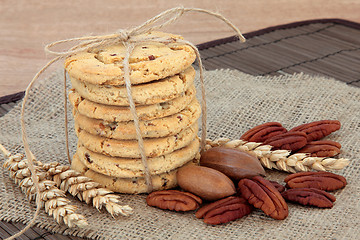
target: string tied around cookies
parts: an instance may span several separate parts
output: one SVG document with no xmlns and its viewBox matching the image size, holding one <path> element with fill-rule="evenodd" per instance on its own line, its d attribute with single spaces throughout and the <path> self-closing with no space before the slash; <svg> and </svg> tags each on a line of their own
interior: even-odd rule
<svg viewBox="0 0 360 240">
<path fill-rule="evenodd" d="M 148 188 L 148 192 L 152 192 L 152 183 L 145 153 L 144 144 L 139 125 L 139 120 L 136 112 L 136 108 L 131 94 L 130 67 L 129 60 L 134 47 L 145 42 L 154 42 L 166 44 L 177 42 L 188 45 L 195 51 L 199 67 L 201 90 L 202 99 L 201 104 L 202 108 L 201 139 L 201 151 L 205 150 L 206 130 L 206 106 L 203 67 L 199 52 L 196 46 L 190 42 L 182 39 L 170 39 L 159 37 L 150 36 L 146 34 L 160 29 L 173 23 L 187 12 L 194 12 L 203 13 L 219 19 L 227 24 L 236 34 L 241 42 L 245 41 L 244 37 L 241 33 L 238 28 L 222 15 L 218 13 L 203 9 L 197 8 L 191 8 L 177 7 L 164 11 L 140 25 L 130 29 L 121 29 L 112 34 L 93 36 L 87 36 L 67 39 L 53 42 L 45 46 L 45 52 L 57 56 L 50 61 L 35 75 L 26 88 L 21 110 L 21 130 L 25 153 L 28 160 L 28 166 L 31 172 L 37 194 L 40 194 L 38 181 L 33 163 L 34 157 L 31 153 L 27 138 L 25 123 L 25 106 L 28 99 L 31 88 L 42 73 L 50 66 L 59 60 L 83 51 L 88 51 L 95 48 L 107 46 L 115 44 L 123 44 L 126 48 L 126 53 L 123 62 L 124 78 L 130 110 L 133 117 L 142 163 L 144 167 L 144 176 Z M 69 149 L 67 123 L 67 106 L 66 72 L 64 72 L 64 88 L 65 104 L 64 102 L 65 118 L 66 146 L 68 159 L 71 164 Z M 56 51 L 51 49 L 55 46 L 75 42 L 81 42 L 63 51 Z M 34 219 L 30 222 L 26 229 L 33 224 L 38 213 L 38 209 L 34 215 Z M 37 209 L 40 208 L 41 202 L 37 201 Z"/>
</svg>

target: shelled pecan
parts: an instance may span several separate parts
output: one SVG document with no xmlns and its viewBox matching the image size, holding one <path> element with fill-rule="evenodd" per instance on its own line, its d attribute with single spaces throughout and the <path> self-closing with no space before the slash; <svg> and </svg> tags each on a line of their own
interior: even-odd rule
<svg viewBox="0 0 360 240">
<path fill-rule="evenodd" d="M 289 132 L 281 134 L 280 134 L 270 138 L 263 142 L 264 145 L 269 145 L 273 146 L 272 150 L 282 149 L 283 150 L 297 151 L 303 147 L 307 144 L 307 141 L 306 134 L 302 132 Z"/>
<path fill-rule="evenodd" d="M 243 179 L 239 181 L 238 185 L 242 196 L 251 204 L 255 207 L 260 209 L 267 215 L 275 219 L 281 220 L 286 218 L 288 215 L 288 206 L 284 199 L 281 195 L 279 191 L 275 188 L 273 184 L 260 176 L 256 176 L 250 179 Z"/>
<path fill-rule="evenodd" d="M 307 141 L 309 142 L 322 139 L 324 137 L 335 131 L 339 130 L 341 126 L 341 123 L 337 120 L 322 120 L 320 121 L 315 121 L 313 122 L 300 125 L 289 130 L 289 132 L 304 132 L 307 136 Z"/>
<path fill-rule="evenodd" d="M 285 191 L 285 186 L 282 185 L 275 181 L 268 181 L 273 184 L 276 189 L 281 193 Z"/>
<path fill-rule="evenodd" d="M 317 141 L 313 141 L 309 142 L 302 148 L 297 151 L 297 153 L 309 153 L 311 157 L 332 157 L 340 153 L 341 144 L 337 142 L 329 140 L 319 140 Z"/>
<path fill-rule="evenodd" d="M 249 130 L 243 134 L 240 138 L 242 140 L 252 142 L 263 142 L 267 139 L 280 134 L 287 132 L 287 130 L 280 124 L 282 123 L 274 122 L 269 122 L 262 124 L 255 127 Z"/>
<path fill-rule="evenodd" d="M 298 188 L 294 189 L 290 189 L 282 193 L 282 196 L 288 201 L 294 202 L 298 203 L 302 205 L 315 206 L 321 208 L 332 208 L 333 204 L 336 200 L 335 196 L 322 190 L 314 188 Z"/>
<path fill-rule="evenodd" d="M 162 191 L 156 191 L 151 193 L 147 196 L 146 201 L 149 206 L 152 206 L 157 207 L 161 209 L 165 209 L 179 211 L 189 211 L 197 209 L 202 202 L 200 198 L 193 194 L 188 192 L 184 192 L 176 190 L 164 190 Z"/>
<path fill-rule="evenodd" d="M 328 191 L 332 191 L 343 188 L 345 187 L 347 183 L 346 179 L 342 176 L 329 172 L 319 171 L 321 172 L 301 172 L 292 174 L 288 176 L 284 179 L 287 188 L 316 188 L 322 190 Z"/>
<path fill-rule="evenodd" d="M 205 223 L 215 225 L 225 223 L 244 217 L 252 212 L 253 208 L 244 198 L 235 196 L 231 196 L 209 204 L 201 208 L 196 212 L 195 216 L 198 218 L 203 218 Z"/>
</svg>

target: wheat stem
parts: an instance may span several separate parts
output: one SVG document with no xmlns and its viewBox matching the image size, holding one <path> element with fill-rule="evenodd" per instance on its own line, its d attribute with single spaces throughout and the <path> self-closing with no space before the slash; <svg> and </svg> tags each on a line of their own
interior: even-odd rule
<svg viewBox="0 0 360 240">
<path fill-rule="evenodd" d="M 309 154 L 303 153 L 299 153 L 291 154 L 291 152 L 287 150 L 271 150 L 273 146 L 267 145 L 263 145 L 260 143 L 251 142 L 247 142 L 242 140 L 232 140 L 225 138 L 221 138 L 213 141 L 211 140 L 206 140 L 206 150 L 210 149 L 214 147 L 223 147 L 239 149 L 253 154 L 257 157 L 263 166 L 269 169 L 275 169 L 287 172 L 291 172 L 293 173 L 303 171 L 309 171 L 313 170 L 320 171 L 339 170 L 344 168 L 350 163 L 349 159 L 341 158 L 337 159 L 333 158 L 315 157 L 310 157 Z"/>
<path fill-rule="evenodd" d="M 133 213 L 133 209 L 127 205 L 119 205 L 120 200 L 120 196 L 116 195 L 110 190 L 104 188 L 98 183 L 87 177 L 82 175 L 80 172 L 73 170 L 68 166 L 61 165 L 57 162 L 55 162 L 44 164 L 39 161 L 34 161 L 39 181 L 43 181 L 40 184 L 40 189 L 44 191 L 51 186 L 52 192 L 42 195 L 45 199 L 50 194 L 56 195 L 58 190 L 64 193 L 61 197 L 65 197 L 65 192 L 68 192 L 72 195 L 77 197 L 88 204 L 91 202 L 94 207 L 99 210 L 103 207 L 114 217 L 117 215 L 129 216 Z M 31 177 L 31 172 L 27 166 L 27 162 L 22 154 L 13 155 L 0 144 L 0 149 L 9 159 L 4 163 L 3 167 L 9 169 L 11 178 L 19 185 L 24 193 L 26 193 L 29 200 L 34 200 L 36 196 L 35 189 Z M 63 221 L 73 225 L 72 221 L 67 220 L 65 217 Z M 52 206 L 53 202 L 52 200 L 51 203 L 45 204 L 45 206 Z"/>
<path fill-rule="evenodd" d="M 71 228 L 75 226 L 81 228 L 86 227 L 88 224 L 84 216 L 80 214 L 75 213 L 76 207 L 70 204 L 70 200 L 65 198 L 65 192 L 57 188 L 55 182 L 47 179 L 47 173 L 41 170 L 42 167 L 36 166 L 37 172 L 36 176 L 38 180 L 39 184 L 40 195 L 37 195 L 33 181 L 31 177 L 31 173 L 27 165 L 27 159 L 24 159 L 24 155 L 18 154 L 13 155 L 10 153 L 0 144 L 0 149 L 8 158 L 2 166 L 10 171 L 10 176 L 26 195 L 30 201 L 34 200 L 38 197 L 41 201 L 43 206 L 48 214 L 53 216 L 57 223 L 64 222 L 67 226 Z M 35 163 L 40 163 L 36 161 Z"/>
<path fill-rule="evenodd" d="M 70 193 L 71 195 L 76 196 L 82 201 L 84 201 L 90 205 L 90 201 L 94 207 L 99 210 L 103 207 L 110 213 L 113 217 L 120 214 L 124 216 L 128 216 L 132 214 L 133 210 L 130 206 L 126 205 L 118 205 L 120 196 L 113 194 L 112 191 L 102 187 L 100 184 L 87 177 L 82 175 L 80 172 L 73 170 L 68 166 L 61 165 L 57 163 L 51 163 L 42 165 L 42 169 L 48 173 L 52 180 L 54 180 L 59 188 Z"/>
</svg>

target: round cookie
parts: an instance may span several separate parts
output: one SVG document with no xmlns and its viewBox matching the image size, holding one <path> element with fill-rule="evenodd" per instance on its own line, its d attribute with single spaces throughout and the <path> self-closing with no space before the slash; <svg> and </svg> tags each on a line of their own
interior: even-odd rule
<svg viewBox="0 0 360 240">
<path fill-rule="evenodd" d="M 89 170 L 91 170 L 82 163 L 77 155 L 78 154 L 74 154 L 74 155 L 71 162 L 71 169 L 75 170 L 79 172 L 84 175 L 85 175 L 85 173 Z"/>
<path fill-rule="evenodd" d="M 192 47 L 185 44 L 181 44 L 176 42 L 182 36 L 159 32 L 153 32 L 133 37 L 133 39 L 156 38 L 162 38 L 169 43 L 161 43 L 149 41 L 139 44 L 133 50 L 129 60 L 130 69 L 130 80 L 132 84 L 137 84 L 165 78 L 176 74 L 188 68 L 196 59 L 196 55 Z M 121 44 L 102 47 L 101 49 L 95 49 L 73 54 L 65 59 L 65 67 L 70 77 L 86 82 L 94 84 L 120 85 L 124 85 L 123 61 L 126 51 L 125 45 Z"/>
<path fill-rule="evenodd" d="M 76 154 L 75 154 L 72 161 L 71 168 L 80 172 L 84 175 L 90 178 L 99 183 L 103 186 L 115 192 L 132 194 L 145 193 L 147 192 L 147 186 L 144 177 L 124 178 L 119 178 L 107 176 L 89 169 L 81 162 Z M 177 186 L 177 182 L 176 175 L 178 168 L 168 172 L 157 175 L 152 175 L 153 191 L 169 189 Z M 194 165 L 197 163 L 190 161 L 182 166 Z"/>
<path fill-rule="evenodd" d="M 200 104 L 198 102 L 196 98 L 180 112 L 166 117 L 145 121 L 139 121 L 139 125 L 143 138 L 155 138 L 164 137 L 177 134 L 186 128 L 197 122 L 200 116 L 201 112 Z M 136 139 L 136 133 L 134 123 L 133 121 L 121 122 L 110 122 L 97 119 L 89 118 L 74 110 L 75 125 L 80 128 L 81 128 L 94 135 L 98 135 L 109 138 L 118 139 Z"/>
<path fill-rule="evenodd" d="M 135 159 L 112 157 L 93 152 L 78 144 L 77 152 L 76 153 L 80 160 L 85 166 L 94 171 L 108 176 L 124 178 L 139 177 L 143 176 L 144 172 L 144 168 L 141 159 Z M 195 158 L 199 151 L 199 139 L 197 138 L 187 146 L 183 148 L 162 156 L 147 159 L 149 170 L 152 175 L 160 174 L 164 172 L 168 172 L 178 167 Z"/>
<path fill-rule="evenodd" d="M 79 144 L 94 152 L 103 154 L 108 156 L 128 158 L 141 158 L 138 142 L 137 140 L 119 140 L 107 138 L 102 137 L 97 135 L 93 135 L 82 129 L 75 127 L 78 138 Z M 198 131 L 198 124 L 196 123 L 191 126 L 185 129 L 179 133 L 175 135 L 170 136 L 161 138 L 155 138 L 143 139 L 144 146 L 145 150 L 145 155 L 152 158 L 167 154 L 174 151 L 184 147 L 188 145 L 192 141 L 196 138 Z"/>
<path fill-rule="evenodd" d="M 132 86 L 132 96 L 135 104 L 140 105 L 147 105 L 165 102 L 180 96 L 184 92 L 192 85 L 195 77 L 195 71 L 193 67 L 189 67 L 189 68 L 178 74 L 167 78 L 151 82 L 151 83 L 135 85 Z M 125 106 L 129 105 L 127 94 L 125 86 L 97 85 L 83 82 L 74 78 L 71 78 L 72 87 L 84 98 L 94 102 L 110 105 Z"/>
<path fill-rule="evenodd" d="M 133 119 L 132 115 L 130 111 L 129 107 L 114 106 L 101 104 L 93 102 L 83 98 L 75 91 L 69 93 L 69 98 L 70 102 L 79 113 L 86 116 L 90 118 L 100 119 L 112 122 L 132 121 Z M 150 120 L 167 116 L 172 115 L 179 112 L 187 106 L 195 98 L 196 92 L 195 87 L 193 84 L 190 88 L 185 91 L 183 95 L 170 101 L 156 104 L 148 105 L 141 105 L 136 107 L 136 110 L 139 120 Z"/>
</svg>

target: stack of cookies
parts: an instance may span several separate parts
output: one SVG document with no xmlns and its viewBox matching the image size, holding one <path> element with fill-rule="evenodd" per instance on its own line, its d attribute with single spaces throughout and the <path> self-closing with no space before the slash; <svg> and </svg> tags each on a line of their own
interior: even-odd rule
<svg viewBox="0 0 360 240">
<path fill-rule="evenodd" d="M 65 62 L 65 67 L 71 79 L 72 89 L 69 94 L 69 99 L 73 107 L 73 112 L 78 143 L 77 150 L 73 158 L 72 167 L 105 186 L 117 192 L 126 193 L 140 193 L 148 191 L 144 176 L 144 167 L 142 163 L 132 115 L 129 108 L 129 104 L 123 76 L 123 61 L 126 49 L 122 44 L 118 44 L 75 54 L 67 58 Z M 198 122 L 201 112 L 200 106 L 195 96 L 196 92 L 194 84 L 195 70 L 191 65 L 196 57 L 192 48 L 186 45 L 177 43 L 181 36 L 156 32 L 146 34 L 146 37 L 159 37 L 168 39 L 170 43 L 145 42 L 135 47 L 130 58 L 130 78 L 132 85 L 132 95 L 135 103 L 149 168 L 152 179 L 154 190 L 167 189 L 176 186 L 176 173 L 178 168 L 189 164 L 193 164 L 193 160 L 199 149 L 198 128 Z"/>
</svg>

